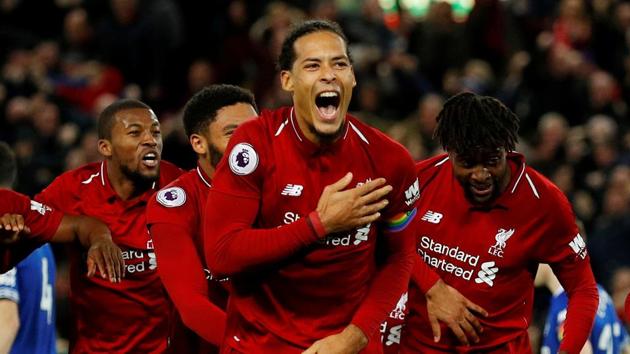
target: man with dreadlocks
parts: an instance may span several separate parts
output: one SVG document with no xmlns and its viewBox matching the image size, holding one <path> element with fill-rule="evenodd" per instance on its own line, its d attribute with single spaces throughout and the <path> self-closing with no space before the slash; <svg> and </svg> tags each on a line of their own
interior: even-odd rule
<svg viewBox="0 0 630 354">
<path fill-rule="evenodd" d="M 560 190 L 547 179 L 526 165 L 522 155 L 514 152 L 518 137 L 518 117 L 496 99 L 463 92 L 448 100 L 437 118 L 438 123 L 435 133 L 447 154 L 421 162 L 417 166 L 421 197 L 418 204 L 417 247 L 419 256 L 440 278 L 437 284 L 426 284 L 427 276 L 413 274 L 408 297 L 410 311 L 402 337 L 402 353 L 480 352 L 489 353 L 531 353 L 527 331 L 532 315 L 534 276 L 538 263 L 549 263 L 570 298 L 560 353 L 579 353 L 589 334 L 597 308 L 598 294 L 585 244 L 578 231 L 570 204 Z M 435 304 L 437 296 L 450 297 L 463 306 L 453 306 L 456 310 L 443 308 Z M 454 320 L 448 322 L 452 331 L 443 335 L 435 316 Z M 475 303 L 487 311 L 487 316 L 476 309 Z M 473 333 L 469 342 L 462 332 Z"/>
</svg>

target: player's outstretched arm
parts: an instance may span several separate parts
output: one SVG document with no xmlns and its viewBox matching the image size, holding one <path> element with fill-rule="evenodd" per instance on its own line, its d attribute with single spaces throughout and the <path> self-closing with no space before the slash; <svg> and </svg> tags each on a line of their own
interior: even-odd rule
<svg viewBox="0 0 630 354">
<path fill-rule="evenodd" d="M 380 215 L 379 211 L 387 205 L 387 201 L 382 199 L 392 188 L 384 185 L 386 180 L 380 178 L 351 189 L 344 190 L 352 180 L 352 174 L 348 173 L 341 179 L 325 188 L 321 196 L 316 210 L 288 225 L 267 229 L 255 229 L 251 227 L 257 218 L 260 204 L 258 199 L 235 196 L 212 189 L 207 200 L 204 221 L 205 251 L 207 263 L 215 276 L 222 277 L 230 276 L 259 266 L 277 262 L 286 258 L 303 248 L 323 239 L 329 233 L 352 229 L 358 226 L 367 224 L 377 219 Z"/>
<path fill-rule="evenodd" d="M 82 216 L 63 215 L 64 216 L 51 242 L 70 242 L 78 239 L 82 246 L 88 249 L 87 262 L 88 276 L 93 276 L 98 268 L 102 278 L 107 278 L 112 282 L 120 282 L 124 274 L 124 262 L 120 248 L 112 241 L 111 234 L 107 226 L 98 220 L 90 217 Z"/>
<path fill-rule="evenodd" d="M 435 342 L 439 342 L 441 335 L 439 321 L 444 322 L 453 332 L 462 344 L 467 345 L 471 342 L 476 343 L 479 341 L 479 335 L 483 332 L 483 328 L 478 320 L 477 316 L 481 316 L 485 317 L 489 315 L 485 310 L 465 297 L 458 291 L 444 282 L 440 279 L 427 291 L 425 295 L 427 302 L 427 310 L 433 333 Z"/>
<path fill-rule="evenodd" d="M 0 244 L 12 244 L 18 241 L 22 234 L 30 234 L 30 228 L 25 225 L 24 218 L 21 214 L 14 214 L 6 213 L 0 217 Z"/>
<path fill-rule="evenodd" d="M 588 258 L 579 261 L 571 260 L 564 261 L 559 263 L 551 264 L 554 273 L 567 293 L 568 301 L 566 322 L 564 328 L 564 337 L 561 343 L 559 352 L 572 353 L 576 353 L 580 351 L 584 344 L 588 339 L 593 325 L 599 301 L 599 297 L 597 287 Z"/>
</svg>

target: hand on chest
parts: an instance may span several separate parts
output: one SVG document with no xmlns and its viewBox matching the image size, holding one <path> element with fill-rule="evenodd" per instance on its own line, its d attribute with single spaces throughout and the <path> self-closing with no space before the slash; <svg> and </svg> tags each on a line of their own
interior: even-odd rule
<svg viewBox="0 0 630 354">
<path fill-rule="evenodd" d="M 314 159 L 291 167 L 288 163 L 276 164 L 271 177 L 265 179 L 261 203 L 260 226 L 265 227 L 277 227 L 290 224 L 306 216 L 317 208 L 324 189 L 338 181 L 349 171 L 353 174 L 352 180 L 344 190 L 352 189 L 376 178 L 372 167 L 368 164 L 362 164 L 357 161 L 335 165 L 333 159 Z M 331 234 L 319 243 L 325 247 L 345 247 L 360 246 L 375 238 L 375 224 L 366 224 L 348 231 Z"/>
</svg>

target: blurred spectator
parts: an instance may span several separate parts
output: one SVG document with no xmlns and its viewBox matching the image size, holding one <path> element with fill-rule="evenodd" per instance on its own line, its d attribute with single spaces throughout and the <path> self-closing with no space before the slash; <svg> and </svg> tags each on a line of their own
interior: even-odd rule
<svg viewBox="0 0 630 354">
<path fill-rule="evenodd" d="M 139 84 L 143 91 L 143 96 L 151 103 L 164 98 L 166 87 L 168 80 L 169 67 L 174 61 L 178 48 L 182 45 L 183 37 L 182 21 L 178 8 L 175 3 L 170 0 L 153 0 L 149 1 L 133 0 L 110 0 L 111 16 L 107 16 L 97 28 L 96 40 L 99 45 L 99 55 L 106 63 L 111 64 L 120 69 L 127 82 Z"/>
<path fill-rule="evenodd" d="M 618 166 L 613 170 L 605 192 L 602 211 L 596 222 L 593 237 L 589 239 L 589 248 L 591 252 L 593 268 L 601 283 L 614 292 L 612 280 L 615 273 L 620 267 L 630 267 L 630 236 L 630 189 L 630 166 Z"/>
<path fill-rule="evenodd" d="M 420 63 L 419 68 L 426 76 L 432 85 L 434 90 L 441 90 L 443 78 L 449 70 L 461 68 L 468 57 L 468 52 L 465 29 L 463 25 L 455 22 L 450 3 L 440 1 L 431 3 L 425 21 L 418 22 L 409 39 L 409 52 L 418 57 Z"/>
<path fill-rule="evenodd" d="M 549 112 L 542 116 L 539 121 L 537 134 L 532 153 L 530 164 L 539 171 L 544 174 L 549 176 L 557 165 L 564 159 L 564 141 L 566 140 L 569 128 L 566 118 L 559 114 L 554 112 Z"/>
<path fill-rule="evenodd" d="M 444 100 L 439 94 L 429 93 L 422 97 L 418 102 L 418 109 L 402 122 L 395 124 L 386 132 L 393 138 L 405 146 L 409 151 L 414 160 L 419 161 L 428 157 L 432 156 L 441 151 L 436 141 L 433 140 L 433 134 L 436 124 L 436 118 L 443 106 Z"/>
</svg>

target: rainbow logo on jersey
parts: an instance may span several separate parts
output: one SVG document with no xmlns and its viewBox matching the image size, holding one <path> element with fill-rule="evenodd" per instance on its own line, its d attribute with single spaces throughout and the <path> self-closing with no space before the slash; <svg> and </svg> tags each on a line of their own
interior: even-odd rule
<svg viewBox="0 0 630 354">
<path fill-rule="evenodd" d="M 391 232 L 398 232 L 404 230 L 411 222 L 414 218 L 417 212 L 416 208 L 413 208 L 412 210 L 398 214 L 393 217 L 386 222 L 386 231 Z"/>
</svg>

